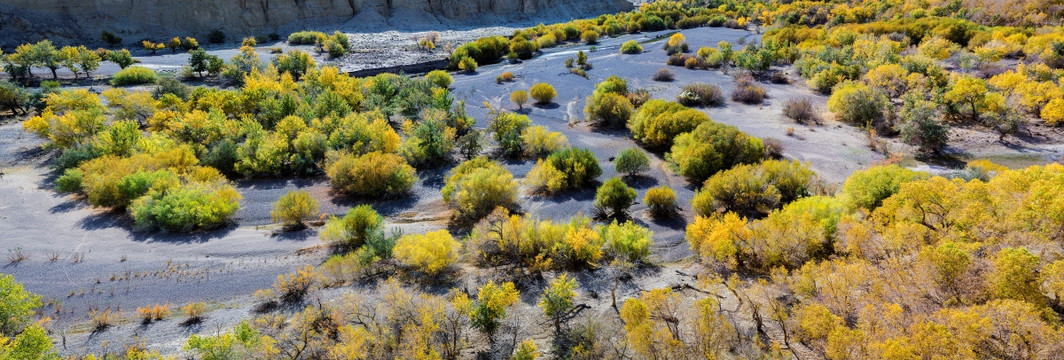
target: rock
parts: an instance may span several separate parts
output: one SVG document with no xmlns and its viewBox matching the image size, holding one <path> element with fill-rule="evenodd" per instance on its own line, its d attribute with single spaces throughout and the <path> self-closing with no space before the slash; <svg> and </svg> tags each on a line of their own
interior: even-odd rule
<svg viewBox="0 0 1064 360">
<path fill-rule="evenodd" d="M 468 26 L 494 24 L 500 22 L 566 20 L 632 9 L 632 4 L 626 0 L 188 0 L 177 2 L 166 0 L 1 0 L 0 5 L 0 45 L 7 47 L 47 37 L 59 42 L 99 43 L 101 31 L 109 31 L 125 38 L 126 44 L 134 44 L 145 38 L 160 40 L 175 36 L 196 36 L 202 40 L 210 30 L 220 29 L 226 32 L 230 41 L 236 41 L 245 36 L 313 29 L 327 31 L 338 29 L 361 31 L 379 31 L 410 27 L 421 28 L 444 25 Z"/>
</svg>

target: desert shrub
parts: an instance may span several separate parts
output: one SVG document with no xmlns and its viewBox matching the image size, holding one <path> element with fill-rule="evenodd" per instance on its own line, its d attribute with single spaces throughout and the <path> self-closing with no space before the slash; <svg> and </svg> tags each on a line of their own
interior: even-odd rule
<svg viewBox="0 0 1064 360">
<path fill-rule="evenodd" d="M 665 49 L 668 55 L 673 55 L 679 53 L 685 53 L 689 51 L 688 45 L 685 38 L 683 34 L 677 33 L 671 36 L 664 46 L 664 51 Z"/>
<path fill-rule="evenodd" d="M 785 116 L 799 123 L 819 123 L 820 121 L 818 113 L 809 98 L 803 98 L 799 99 L 790 99 L 784 104 L 783 113 Z"/>
<path fill-rule="evenodd" d="M 908 144 L 917 146 L 919 151 L 923 153 L 938 154 L 947 144 L 949 140 L 949 125 L 942 121 L 936 104 L 930 101 L 906 99 L 901 113 L 902 121 L 899 131 L 902 141 Z"/>
<path fill-rule="evenodd" d="M 691 58 L 691 56 L 681 53 L 675 53 L 677 54 L 670 55 L 668 59 L 666 60 L 666 64 L 670 66 L 674 66 L 685 67 L 687 63 L 687 60 Z"/>
<path fill-rule="evenodd" d="M 494 115 L 489 123 L 488 128 L 492 133 L 495 141 L 498 143 L 503 154 L 507 156 L 517 156 L 523 152 L 522 148 L 523 144 L 522 133 L 532 122 L 527 116 L 519 114 L 507 112 L 498 112 L 493 114 Z"/>
<path fill-rule="evenodd" d="M 447 126 L 445 122 L 446 113 L 442 111 L 433 109 L 426 109 L 422 114 L 422 119 L 416 122 L 410 121 L 404 122 L 403 127 L 407 137 L 399 152 L 412 164 L 419 166 L 427 166 L 440 163 L 448 160 L 453 149 L 457 131 L 453 128 Z"/>
<path fill-rule="evenodd" d="M 867 169 L 855 171 L 843 184 L 840 197 L 850 210 L 864 209 L 870 212 L 879 207 L 884 200 L 897 193 L 904 183 L 928 178 L 928 173 L 918 172 L 895 165 L 886 165 L 884 166 L 874 166 Z"/>
<path fill-rule="evenodd" d="M 605 93 L 597 93 L 588 98 L 588 102 L 585 108 L 585 114 L 588 120 L 606 126 L 619 126 L 625 124 L 631 115 L 633 106 L 624 94 L 610 92 Z"/>
<path fill-rule="evenodd" d="M 113 310 L 109 308 L 103 309 L 93 309 L 90 313 L 91 324 L 94 331 L 103 331 L 115 325 L 122 317 L 121 311 Z"/>
<path fill-rule="evenodd" d="M 515 78 L 514 74 L 511 72 L 507 71 L 497 76 L 496 80 L 497 84 L 501 84 L 505 82 L 513 82 Z"/>
<path fill-rule="evenodd" d="M 567 188 L 576 188 L 584 186 L 590 183 L 602 173 L 597 160 L 591 151 L 587 149 L 567 148 L 556 152 L 548 156 L 547 161 L 555 168 L 565 174 Z"/>
<path fill-rule="evenodd" d="M 538 43 L 529 41 L 525 37 L 518 36 L 510 41 L 510 52 L 517 54 L 517 57 L 521 59 L 530 59 L 538 49 Z"/>
<path fill-rule="evenodd" d="M 549 162 L 541 160 L 537 160 L 536 164 L 532 168 L 523 181 L 535 191 L 551 194 L 561 191 L 567 188 L 566 175 L 556 168 Z"/>
<path fill-rule="evenodd" d="M 652 149 L 665 148 L 671 146 L 675 138 L 679 135 L 693 130 L 703 123 L 711 121 L 708 116 L 701 112 L 693 109 L 689 109 L 680 104 L 663 100 L 655 99 L 647 102 L 628 120 L 628 127 L 633 137 L 645 146 Z"/>
<path fill-rule="evenodd" d="M 402 264 L 430 276 L 435 276 L 458 261 L 461 244 L 453 238 L 447 230 L 439 230 L 421 235 L 421 234 L 404 235 L 398 239 L 394 248 L 394 257 Z"/>
<path fill-rule="evenodd" d="M 136 309 L 137 312 L 143 323 L 149 323 L 153 321 L 163 320 L 171 315 L 171 305 L 160 305 L 156 304 L 156 305 L 140 307 Z"/>
<path fill-rule="evenodd" d="M 615 159 L 615 170 L 619 173 L 629 176 L 635 176 L 645 171 L 649 170 L 649 160 L 645 152 L 637 148 L 629 148 L 620 152 Z"/>
<path fill-rule="evenodd" d="M 637 195 L 636 191 L 627 185 L 618 177 L 607 179 L 599 188 L 596 192 L 596 196 L 594 206 L 603 214 L 614 218 L 623 217 L 636 200 Z"/>
<path fill-rule="evenodd" d="M 354 250 L 371 243 L 378 242 L 385 238 L 384 229 L 384 219 L 369 205 L 361 205 L 350 210 L 342 217 L 333 216 L 326 223 L 321 233 L 321 239 L 334 249 L 341 252 Z"/>
<path fill-rule="evenodd" d="M 765 157 L 771 159 L 780 159 L 783 157 L 783 153 L 784 147 L 781 141 L 776 138 L 768 137 L 762 139 L 763 144 L 765 149 Z"/>
<path fill-rule="evenodd" d="M 705 121 L 692 131 L 679 135 L 671 148 L 670 159 L 677 167 L 680 174 L 693 184 L 700 184 L 719 171 L 727 169 L 739 164 L 751 164 L 760 161 L 764 156 L 764 145 L 760 139 L 748 135 L 731 126 L 720 124 L 710 121 Z"/>
<path fill-rule="evenodd" d="M 315 31 L 301 31 L 299 32 L 295 32 L 290 34 L 287 40 L 289 44 L 294 45 L 313 45 L 319 43 L 321 38 L 322 39 L 327 37 L 327 35 L 321 32 Z"/>
<path fill-rule="evenodd" d="M 510 99 L 514 104 L 518 105 L 519 109 L 523 109 L 523 106 L 528 102 L 529 98 L 528 92 L 524 90 L 514 90 L 510 95 Z"/>
<path fill-rule="evenodd" d="M 30 98 L 30 93 L 13 83 L 5 81 L 0 81 L 0 109 L 6 109 L 10 111 L 15 115 L 19 115 L 21 113 L 26 113 L 29 106 Z"/>
<path fill-rule="evenodd" d="M 312 219 L 318 212 L 319 208 L 317 200 L 311 196 L 309 192 L 301 190 L 295 190 L 287 193 L 278 199 L 274 206 L 271 216 L 273 221 L 282 223 L 287 226 L 301 226 L 304 221 Z"/>
<path fill-rule="evenodd" d="M 598 40 L 601 34 L 593 30 L 586 30 L 581 35 L 581 40 L 585 42 L 585 43 L 589 45 L 593 45 L 598 44 Z"/>
<path fill-rule="evenodd" d="M 656 71 L 652 77 L 654 81 L 665 82 L 670 82 L 674 81 L 674 75 L 668 68 L 663 68 Z"/>
<path fill-rule="evenodd" d="M 161 99 L 166 95 L 173 95 L 182 100 L 187 100 L 191 92 L 191 87 L 182 83 L 181 81 L 173 77 L 167 76 L 163 76 L 158 79 L 156 88 L 152 91 L 152 96 L 157 99 Z"/>
<path fill-rule="evenodd" d="M 470 57 L 464 57 L 459 60 L 457 67 L 461 70 L 470 73 L 475 73 L 479 66 L 477 61 Z"/>
<path fill-rule="evenodd" d="M 435 85 L 441 88 L 445 89 L 449 88 L 454 81 L 452 76 L 445 71 L 441 70 L 434 70 L 425 75 L 425 78 Z"/>
<path fill-rule="evenodd" d="M 279 73 L 289 73 L 295 80 L 299 80 L 307 71 L 316 67 L 316 63 L 310 55 L 304 52 L 296 50 L 292 50 L 285 54 L 277 56 L 273 61 Z"/>
<path fill-rule="evenodd" d="M 889 102 L 886 96 L 861 83 L 851 82 L 837 85 L 828 102 L 828 110 L 832 111 L 841 121 L 854 125 L 876 128 L 885 121 L 884 116 L 884 111 Z"/>
<path fill-rule="evenodd" d="M 675 192 L 667 186 L 660 186 L 648 189 L 643 199 L 643 203 L 645 203 L 653 216 L 661 218 L 671 215 L 676 211 L 677 207 Z"/>
<path fill-rule="evenodd" d="M 350 195 L 373 197 L 392 197 L 409 191 L 416 180 L 415 169 L 397 154 L 383 153 L 374 151 L 360 156 L 349 154 L 341 154 L 334 156 L 326 167 L 326 173 L 333 188 Z"/>
<path fill-rule="evenodd" d="M 554 152 L 565 148 L 570 145 L 567 139 L 561 132 L 550 132 L 545 128 L 541 126 L 531 126 L 522 131 L 522 137 L 523 147 L 526 154 L 532 157 L 541 157 Z"/>
<path fill-rule="evenodd" d="M 239 208 L 240 195 L 230 185 L 218 185 L 212 186 L 196 184 L 182 185 L 163 192 L 157 192 L 138 198 L 131 203 L 129 210 L 138 228 L 145 229 L 159 229 L 176 232 L 185 232 L 204 229 L 213 229 L 228 223 Z"/>
<path fill-rule="evenodd" d="M 630 263 L 636 263 L 645 262 L 650 253 L 650 248 L 653 244 L 653 232 L 646 228 L 638 225 L 629 221 L 619 224 L 615 220 L 608 225 L 599 227 L 599 237 L 605 240 L 604 248 L 605 256 L 609 258 L 623 260 Z"/>
<path fill-rule="evenodd" d="M 712 106 L 719 106 L 724 104 L 724 97 L 720 89 L 716 86 L 698 82 L 694 82 L 683 87 L 683 92 L 677 97 L 677 102 L 685 106 L 701 107 Z"/>
<path fill-rule="evenodd" d="M 557 37 L 553 34 L 546 34 L 535 39 L 538 46 L 542 49 L 555 47 L 557 43 Z"/>
<path fill-rule="evenodd" d="M 640 108 L 647 102 L 651 99 L 651 96 L 649 90 L 643 89 L 630 90 L 626 97 L 634 108 Z"/>
<path fill-rule="evenodd" d="M 196 302 L 187 304 L 181 308 L 181 312 L 185 315 L 186 318 L 185 323 L 189 324 L 199 322 L 203 317 L 205 313 L 205 303 L 201 302 Z"/>
<path fill-rule="evenodd" d="M 542 105 L 550 104 L 554 99 L 557 95 L 557 93 L 553 87 L 549 84 L 545 83 L 537 83 L 530 88 L 529 92 L 532 98 L 535 99 L 537 104 Z"/>
<path fill-rule="evenodd" d="M 620 48 L 620 53 L 625 54 L 638 54 L 643 52 L 643 48 L 636 40 L 630 40 L 623 43 Z"/>
<path fill-rule="evenodd" d="M 499 164 L 484 157 L 480 157 L 464 162 L 452 170 L 441 192 L 444 199 L 455 212 L 455 218 L 462 221 L 474 222 L 489 214 L 498 207 L 511 208 L 516 207 L 517 193 L 517 185 L 511 173 Z"/>
<path fill-rule="evenodd" d="M 209 32 L 207 36 L 208 42 L 214 44 L 220 44 L 225 42 L 226 38 L 226 34 L 220 29 L 216 29 Z"/>
<path fill-rule="evenodd" d="M 111 80 L 110 83 L 114 86 L 123 86 L 155 83 L 157 79 L 156 73 L 150 69 L 138 66 L 131 66 L 117 72 Z"/>
<path fill-rule="evenodd" d="M 279 297 L 282 302 L 288 304 L 294 304 L 302 302 L 309 292 L 319 287 L 322 280 L 321 275 L 316 272 L 312 266 L 306 265 L 293 273 L 279 275 L 273 285 L 273 294 Z"/>
<path fill-rule="evenodd" d="M 753 78 L 749 76 L 741 76 L 736 79 L 735 89 L 733 91 L 732 96 L 732 100 L 746 104 L 760 104 L 766 96 L 765 90 L 754 82 Z"/>
<path fill-rule="evenodd" d="M 732 212 L 746 218 L 762 218 L 772 211 L 801 197 L 811 195 L 812 182 L 815 178 L 815 173 L 799 162 L 768 160 L 758 164 L 740 165 L 716 174 L 708 179 L 692 200 L 692 206 L 697 214 L 706 216 L 717 213 Z"/>
</svg>

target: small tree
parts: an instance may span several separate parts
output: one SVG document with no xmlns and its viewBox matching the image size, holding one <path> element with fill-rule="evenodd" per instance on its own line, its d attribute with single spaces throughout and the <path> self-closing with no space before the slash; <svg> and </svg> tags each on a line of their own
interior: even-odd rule
<svg viewBox="0 0 1064 360">
<path fill-rule="evenodd" d="M 506 311 L 519 301 L 519 293 L 512 282 L 506 282 L 501 285 L 497 285 L 492 281 L 481 287 L 478 292 L 478 298 L 470 314 L 470 322 L 472 326 L 487 335 L 490 343 L 494 344 L 495 341 L 494 336 L 501 324 L 501 320 L 506 316 Z"/>
<path fill-rule="evenodd" d="M 549 84 L 545 83 L 539 83 L 532 86 L 529 91 L 532 98 L 535 99 L 537 104 L 542 105 L 546 105 L 551 103 L 557 95 L 557 93 L 553 87 Z"/>
<path fill-rule="evenodd" d="M 634 204 L 637 196 L 636 191 L 624 183 L 620 178 L 614 177 L 606 181 L 597 191 L 594 206 L 600 211 L 610 217 L 617 218 L 625 215 L 630 207 Z"/>
<path fill-rule="evenodd" d="M 562 274 L 551 282 L 549 287 L 545 290 L 538 305 L 542 310 L 544 314 L 554 325 L 556 335 L 561 333 L 562 325 L 566 321 L 574 309 L 573 300 L 576 294 L 575 290 L 577 286 L 574 279 L 565 274 Z"/>
<path fill-rule="evenodd" d="M 900 131 L 902 140 L 906 143 L 918 147 L 919 151 L 924 153 L 937 154 L 947 145 L 949 138 L 949 126 L 939 120 L 939 114 L 934 103 L 917 99 L 916 102 L 907 101 L 902 113 L 903 121 Z"/>
<path fill-rule="evenodd" d="M 285 226 L 294 228 L 303 226 L 303 222 L 312 218 L 318 212 L 319 208 L 317 200 L 311 196 L 309 192 L 302 190 L 297 190 L 289 192 L 281 197 L 275 204 L 271 216 L 274 222 L 280 222 Z"/>
<path fill-rule="evenodd" d="M 182 46 L 182 41 L 180 37 L 174 37 L 167 42 L 166 46 L 170 49 L 171 49 L 172 53 L 176 53 L 177 49 L 181 48 Z"/>
<path fill-rule="evenodd" d="M 647 206 L 652 215 L 661 218 L 673 214 L 677 209 L 675 192 L 667 186 L 660 186 L 649 189 L 645 195 L 643 201 Z"/>
<path fill-rule="evenodd" d="M 124 69 L 131 65 L 135 62 L 130 52 L 126 49 L 122 49 L 120 50 L 110 51 L 107 56 L 107 60 L 112 62 L 118 65 L 122 69 Z"/>
<path fill-rule="evenodd" d="M 523 109 L 523 106 L 527 103 L 529 99 L 529 95 L 527 91 L 521 90 L 516 90 L 510 94 L 510 101 L 519 106 L 519 109 Z"/>
<path fill-rule="evenodd" d="M 645 171 L 649 170 L 649 160 L 647 156 L 642 150 L 635 148 L 629 148 L 622 151 L 615 159 L 615 168 L 617 172 L 629 177 L 636 176 Z"/>
</svg>

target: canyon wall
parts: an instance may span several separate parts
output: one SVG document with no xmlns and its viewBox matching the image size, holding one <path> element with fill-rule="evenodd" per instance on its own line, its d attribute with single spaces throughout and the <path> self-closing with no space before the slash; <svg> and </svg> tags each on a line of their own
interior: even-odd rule
<svg viewBox="0 0 1064 360">
<path fill-rule="evenodd" d="M 110 31 L 126 38 L 127 43 L 144 38 L 193 35 L 201 37 L 213 29 L 222 29 L 233 39 L 249 35 L 290 32 L 304 29 L 364 31 L 405 30 L 427 30 L 444 27 L 466 27 L 538 21 L 551 22 L 587 17 L 631 9 L 629 0 L 180 0 L 0 0 L 0 46 L 47 37 L 60 41 L 98 42 L 100 31 Z"/>
</svg>

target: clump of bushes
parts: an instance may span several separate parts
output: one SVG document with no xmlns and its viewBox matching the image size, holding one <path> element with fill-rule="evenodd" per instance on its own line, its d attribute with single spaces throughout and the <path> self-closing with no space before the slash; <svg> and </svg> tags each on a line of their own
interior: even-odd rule
<svg viewBox="0 0 1064 360">
<path fill-rule="evenodd" d="M 603 214 L 609 217 L 616 218 L 624 216 L 628 210 L 635 202 L 637 195 L 636 191 L 623 182 L 619 177 L 609 178 L 596 192 L 596 196 L 594 206 Z"/>
<path fill-rule="evenodd" d="M 697 214 L 707 216 L 713 214 L 731 212 L 746 218 L 760 218 L 781 207 L 801 197 L 811 195 L 812 183 L 815 178 L 815 173 L 799 162 L 776 160 L 768 160 L 758 164 L 745 164 L 717 173 L 708 179 L 692 200 L 692 206 Z"/>
<path fill-rule="evenodd" d="M 677 167 L 680 174 L 693 184 L 700 184 L 717 172 L 741 164 L 749 164 L 756 163 L 764 158 L 764 145 L 760 139 L 748 135 L 731 126 L 708 121 L 704 121 L 693 131 L 679 135 L 672 146 L 669 156 L 671 160 Z"/>
<path fill-rule="evenodd" d="M 664 50 L 666 50 L 667 54 L 671 56 L 678 53 L 685 53 L 689 51 L 689 48 L 685 36 L 681 33 L 676 33 L 671 36 L 664 46 Z"/>
<path fill-rule="evenodd" d="M 416 270 L 429 276 L 435 276 L 458 261 L 461 244 L 453 238 L 447 230 L 439 230 L 421 235 L 415 234 L 402 236 L 398 239 L 394 248 L 394 258 L 405 266 Z"/>
<path fill-rule="evenodd" d="M 168 191 L 153 192 L 147 196 L 140 197 L 131 204 L 129 210 L 138 228 L 147 230 L 156 229 L 177 232 L 188 232 L 199 229 L 212 229 L 221 226 L 229 221 L 239 208 L 240 195 L 230 185 L 213 185 L 194 184 L 173 188 Z"/>
<path fill-rule="evenodd" d="M 674 75 L 668 68 L 663 68 L 656 71 L 652 77 L 654 81 L 665 82 L 670 82 L 674 81 Z"/>
<path fill-rule="evenodd" d="M 848 178 L 843 185 L 840 197 L 849 210 L 864 209 L 870 212 L 879 207 L 883 201 L 895 194 L 901 189 L 902 184 L 928 178 L 928 174 L 907 169 L 897 165 L 887 165 L 883 166 L 874 166 L 867 169 L 856 171 Z"/>
<path fill-rule="evenodd" d="M 615 163 L 615 169 L 617 172 L 629 177 L 638 175 L 643 172 L 649 170 L 649 160 L 645 152 L 637 148 L 629 148 L 620 152 L 614 161 Z"/>
<path fill-rule="evenodd" d="M 434 70 L 425 75 L 425 78 L 433 84 L 441 88 L 446 89 L 450 87 L 454 80 L 452 76 L 445 71 L 441 70 Z"/>
<path fill-rule="evenodd" d="M 485 157 L 478 157 L 461 164 L 453 169 L 441 192 L 444 199 L 455 212 L 454 217 L 461 221 L 474 222 L 489 214 L 498 207 L 511 208 L 516 207 L 517 191 L 517 184 L 513 179 L 512 174 L 501 165 Z"/>
<path fill-rule="evenodd" d="M 587 103 L 585 107 L 585 115 L 588 121 L 593 122 L 602 126 L 620 126 L 626 123 L 631 115 L 633 108 L 631 101 L 627 97 L 628 93 L 627 84 L 625 80 L 615 76 L 611 76 L 601 83 L 597 85 L 593 94 L 587 99 Z"/>
<path fill-rule="evenodd" d="M 358 156 L 346 153 L 333 156 L 325 170 L 333 188 L 350 195 L 362 196 L 375 198 L 396 196 L 410 190 L 416 180 L 415 169 L 411 166 L 400 155 L 389 153 L 382 153 L 377 151 Z"/>
<path fill-rule="evenodd" d="M 147 306 L 137 308 L 136 310 L 143 323 L 146 324 L 156 321 L 162 320 L 171 315 L 171 305 L 157 305 Z"/>
<path fill-rule="evenodd" d="M 561 132 L 550 132 L 545 128 L 541 126 L 531 126 L 522 131 L 522 135 L 523 147 L 526 155 L 533 157 L 541 157 L 570 146 L 568 140 Z"/>
<path fill-rule="evenodd" d="M 522 147 L 523 143 L 522 134 L 527 127 L 531 124 L 531 120 L 527 116 L 509 112 L 494 112 L 488 127 L 503 154 L 507 156 L 519 156 L 523 151 Z"/>
<path fill-rule="evenodd" d="M 590 183 L 602 173 L 601 169 L 598 165 L 598 161 L 589 149 L 567 148 L 553 153 L 544 160 L 538 161 L 526 178 L 526 182 L 535 189 L 549 193 L 555 193 L 562 190 L 583 187 Z"/>
<path fill-rule="evenodd" d="M 110 84 L 114 86 L 124 86 L 146 84 L 152 84 L 156 82 L 158 78 L 157 74 L 150 69 L 139 66 L 129 66 L 115 73 L 114 77 L 110 80 Z"/>
<path fill-rule="evenodd" d="M 537 83 L 530 88 L 529 92 L 532 98 L 536 100 L 536 104 L 541 105 L 546 105 L 552 103 L 557 94 L 557 93 L 552 85 L 545 83 Z"/>
<path fill-rule="evenodd" d="M 342 217 L 333 216 L 327 222 L 321 233 L 321 239 L 338 252 L 344 252 L 358 249 L 368 244 L 372 245 L 381 243 L 386 238 L 383 230 L 384 220 L 370 205 L 361 205 L 352 209 Z"/>
<path fill-rule="evenodd" d="M 889 104 L 889 100 L 881 93 L 861 83 L 855 82 L 849 82 L 837 85 L 828 101 L 828 110 L 834 113 L 839 120 L 857 126 L 876 128 L 884 121 L 884 110 Z"/>
<path fill-rule="evenodd" d="M 709 117 L 698 110 L 687 108 L 677 103 L 656 99 L 647 102 L 628 120 L 628 127 L 635 139 L 645 146 L 653 149 L 666 148 L 672 145 L 674 140 L 681 134 L 692 131 L 702 123 L 711 121 Z"/>
<path fill-rule="evenodd" d="M 716 86 L 699 82 L 694 82 L 683 87 L 683 92 L 678 96 L 677 101 L 684 106 L 700 107 L 715 106 L 722 106 L 725 100 L 721 90 Z"/>
<path fill-rule="evenodd" d="M 303 226 L 303 222 L 311 219 L 318 213 L 319 207 L 317 200 L 311 196 L 309 192 L 302 190 L 295 190 L 287 193 L 278 199 L 274 206 L 271 216 L 274 222 L 279 222 L 288 227 L 298 227 Z"/>
<path fill-rule="evenodd" d="M 653 216 L 660 218 L 666 217 L 675 213 L 677 206 L 675 192 L 667 186 L 659 186 L 649 189 L 646 193 L 643 199 L 643 203 L 647 205 L 648 209 Z"/>
<path fill-rule="evenodd" d="M 732 100 L 738 102 L 750 105 L 761 104 L 766 96 L 765 89 L 755 83 L 753 78 L 748 75 L 736 77 L 735 84 L 735 88 L 732 94 Z"/>
<path fill-rule="evenodd" d="M 508 72 L 504 72 L 496 77 L 496 80 L 497 84 L 501 84 L 505 82 L 513 82 L 515 78 L 515 76 L 512 72 L 506 71 Z"/>
<path fill-rule="evenodd" d="M 802 98 L 800 99 L 789 99 L 784 105 L 783 112 L 785 116 L 799 123 L 820 123 L 820 118 L 812 102 L 809 98 Z"/>
<path fill-rule="evenodd" d="M 322 32 L 314 31 L 301 31 L 299 32 L 295 32 L 290 34 L 288 38 L 288 43 L 291 45 L 313 45 L 322 42 L 321 38 L 322 40 L 328 36 Z"/>
<path fill-rule="evenodd" d="M 623 43 L 620 48 L 620 53 L 625 54 L 637 54 L 642 53 L 644 49 L 642 47 L 636 40 L 630 40 Z"/>
</svg>

